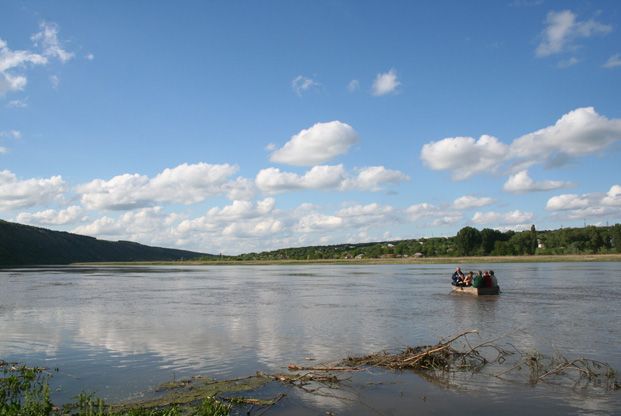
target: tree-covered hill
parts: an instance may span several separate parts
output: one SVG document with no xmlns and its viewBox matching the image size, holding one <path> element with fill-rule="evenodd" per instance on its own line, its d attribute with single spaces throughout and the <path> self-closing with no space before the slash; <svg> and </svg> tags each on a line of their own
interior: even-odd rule
<svg viewBox="0 0 621 416">
<path fill-rule="evenodd" d="M 0 220 L 0 265 L 67 264 L 77 262 L 149 261 L 166 261 L 186 259 L 193 259 L 201 257 L 209 259 L 210 255 L 188 251 L 147 246 L 127 241 L 120 241 L 116 242 L 101 240 L 91 237 L 39 228 Z"/>
</svg>

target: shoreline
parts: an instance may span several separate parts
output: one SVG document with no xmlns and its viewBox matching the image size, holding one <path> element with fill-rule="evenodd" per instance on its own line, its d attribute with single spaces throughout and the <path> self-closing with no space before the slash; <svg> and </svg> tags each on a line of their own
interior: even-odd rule
<svg viewBox="0 0 621 416">
<path fill-rule="evenodd" d="M 100 265 L 104 266 L 117 265 L 142 265 L 146 266 L 165 265 L 199 265 L 203 266 L 210 265 L 218 266 L 223 265 L 227 266 L 232 265 L 248 266 L 267 265 L 365 265 L 422 264 L 449 264 L 454 265 L 498 263 L 547 263 L 570 262 L 621 262 L 621 253 L 613 254 L 596 254 L 562 255 L 502 256 L 479 256 L 463 257 L 389 258 L 347 259 L 286 260 L 202 260 L 162 261 L 111 262 L 96 262 L 72 263 L 72 265 Z"/>
</svg>

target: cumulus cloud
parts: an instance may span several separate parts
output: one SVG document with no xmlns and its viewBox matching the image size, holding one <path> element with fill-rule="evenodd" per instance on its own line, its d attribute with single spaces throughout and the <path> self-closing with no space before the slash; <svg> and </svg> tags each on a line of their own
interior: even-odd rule
<svg viewBox="0 0 621 416">
<path fill-rule="evenodd" d="M 239 177 L 235 180 L 229 182 L 224 185 L 224 189 L 226 190 L 227 198 L 230 200 L 249 200 L 253 198 L 256 194 L 257 190 L 254 181 L 247 178 Z"/>
<path fill-rule="evenodd" d="M 318 82 L 310 78 L 300 75 L 296 76 L 291 82 L 291 86 L 294 92 L 299 96 L 300 96 L 305 92 L 315 88 L 317 88 L 321 85 Z"/>
<path fill-rule="evenodd" d="M 469 195 L 464 195 L 454 200 L 452 205 L 454 209 L 459 209 L 463 210 L 473 208 L 477 208 L 489 205 L 495 202 L 492 198 L 486 197 L 477 197 Z"/>
<path fill-rule="evenodd" d="M 600 152 L 621 139 L 621 119 L 609 119 L 597 113 L 593 107 L 577 108 L 562 116 L 555 124 L 517 138 L 508 146 L 494 137 L 483 134 L 479 140 L 468 137 L 447 138 L 423 145 L 420 157 L 427 166 L 435 170 L 452 170 L 454 180 L 462 180 L 478 173 L 488 173 L 496 171 L 504 162 L 512 162 L 511 171 L 519 173 L 535 163 L 543 163 L 547 166 L 558 166 L 576 157 Z M 537 187 L 552 188 L 560 183 L 545 181 L 541 183 L 534 183 Z M 524 179 L 526 175 L 522 174 L 513 179 Z"/>
<path fill-rule="evenodd" d="M 615 184 L 605 193 L 596 192 L 577 195 L 579 194 L 564 194 L 552 197 L 547 201 L 546 210 L 551 211 L 554 217 L 558 220 L 581 220 L 595 217 L 599 218 L 608 217 L 613 217 L 621 215 L 621 185 Z"/>
<path fill-rule="evenodd" d="M 317 123 L 308 129 L 304 129 L 295 135 L 281 148 L 274 151 L 271 155 L 270 160 L 274 162 L 298 166 L 310 166 L 323 163 L 335 157 L 347 152 L 352 145 L 358 141 L 358 135 L 350 125 L 339 121 L 333 121 L 325 123 Z"/>
<path fill-rule="evenodd" d="M 564 115 L 553 125 L 525 135 L 517 139 L 511 144 L 510 151 L 511 157 L 530 164 L 534 161 L 545 162 L 553 165 L 566 160 L 570 157 L 585 155 L 601 151 L 611 144 L 621 139 L 621 119 L 609 119 L 598 114 L 592 106 L 574 110 Z"/>
<path fill-rule="evenodd" d="M 557 220 L 585 220 L 589 218 L 608 218 L 619 217 L 621 214 L 621 185 L 615 183 L 606 193 L 600 192 L 587 193 L 579 195 L 575 194 L 565 194 L 552 197 L 547 201 L 546 210 L 551 211 L 553 217 Z"/>
<path fill-rule="evenodd" d="M 617 53 L 609 57 L 607 61 L 604 63 L 603 67 L 609 69 L 619 67 L 621 66 L 621 54 Z"/>
<path fill-rule="evenodd" d="M 384 184 L 396 184 L 410 179 L 408 176 L 401 172 L 396 170 L 387 169 L 383 166 L 373 166 L 359 169 L 356 176 L 350 179 L 346 179 L 341 186 L 342 189 L 355 189 L 371 191 L 378 191 L 382 189 Z"/>
<path fill-rule="evenodd" d="M 335 230 L 333 229 L 340 228 L 343 224 L 343 218 L 331 215 L 325 215 L 314 213 L 313 214 L 307 215 L 301 218 L 293 229 L 298 232 L 302 232 L 306 233 L 318 231 Z"/>
<path fill-rule="evenodd" d="M 372 94 L 375 96 L 380 96 L 396 92 L 400 84 L 395 70 L 392 69 L 385 73 L 378 73 L 373 83 L 372 90 Z"/>
<path fill-rule="evenodd" d="M 10 210 L 35 206 L 61 199 L 65 189 L 65 183 L 61 176 L 53 176 L 49 178 L 35 178 L 23 180 L 19 180 L 15 174 L 7 170 L 4 170 L 0 172 L 0 210 Z"/>
<path fill-rule="evenodd" d="M 588 38 L 597 35 L 604 35 L 612 32 L 612 26 L 604 24 L 593 19 L 582 21 L 577 20 L 576 14 L 569 10 L 564 10 L 559 12 L 551 11 L 547 15 L 541 41 L 535 50 L 538 57 L 544 57 L 574 49 L 578 40 L 582 38 Z"/>
<path fill-rule="evenodd" d="M 255 182 L 258 189 L 266 193 L 276 193 L 308 189 L 345 191 L 349 190 L 378 191 L 382 189 L 384 185 L 409 180 L 408 176 L 399 171 L 387 169 L 382 166 L 377 166 L 358 169 L 356 174 L 352 175 L 346 172 L 343 165 L 317 165 L 302 175 L 290 172 L 284 172 L 277 168 L 269 168 L 263 169 L 257 174 Z"/>
<path fill-rule="evenodd" d="M 330 165 L 319 165 L 312 168 L 303 175 L 299 175 L 291 172 L 283 172 L 276 168 L 267 168 L 259 171 L 254 182 L 261 191 L 269 193 L 276 193 L 295 190 L 308 189 L 333 189 L 338 188 L 345 179 L 345 170 L 342 165 L 328 166 Z"/>
<path fill-rule="evenodd" d="M 176 245 L 176 236 L 174 226 L 179 222 L 180 218 L 178 214 L 170 213 L 166 213 L 162 207 L 155 206 L 124 213 L 117 217 L 104 216 L 89 223 L 74 228 L 72 232 L 80 234 L 94 236 L 99 238 L 128 240 L 135 241 L 150 245 Z"/>
<path fill-rule="evenodd" d="M 548 191 L 573 186 L 570 182 L 551 180 L 535 181 L 529 176 L 527 171 L 523 170 L 515 174 L 511 175 L 505 183 L 503 189 L 508 192 L 515 193 L 524 193 L 540 191 Z"/>
<path fill-rule="evenodd" d="M 590 205 L 589 197 L 585 195 L 580 196 L 575 194 L 564 194 L 562 195 L 554 196 L 550 198 L 547 202 L 546 207 L 547 210 L 555 211 L 562 210 L 572 210 L 585 208 Z"/>
<path fill-rule="evenodd" d="M 63 225 L 71 224 L 82 221 L 85 221 L 84 210 L 78 206 L 71 206 L 67 208 L 59 210 L 49 209 L 32 213 L 27 212 L 18 214 L 15 220 L 19 223 L 44 226 Z"/>
<path fill-rule="evenodd" d="M 97 179 L 77 187 L 77 192 L 81 194 L 81 202 L 90 209 L 125 210 L 149 206 L 161 202 L 185 204 L 191 204 L 200 202 L 211 196 L 224 193 L 231 190 L 235 185 L 228 185 L 229 178 L 238 170 L 237 166 L 226 164 L 209 164 L 205 163 L 189 164 L 185 163 L 173 168 L 168 168 L 152 178 L 137 174 L 125 174 L 116 176 L 108 180 Z"/>
<path fill-rule="evenodd" d="M 451 170 L 453 179 L 458 180 L 466 179 L 475 174 L 490 171 L 495 171 L 505 160 L 508 154 L 509 148 L 506 144 L 501 143 L 496 137 L 484 135 L 477 140 L 471 137 L 460 137 L 446 138 L 438 141 L 425 144 L 422 149 L 420 157 L 426 165 L 435 170 Z"/>
<path fill-rule="evenodd" d="M 420 219 L 426 217 L 432 216 L 438 214 L 440 210 L 439 208 L 431 204 L 425 203 L 421 203 L 419 204 L 415 204 L 408 207 L 405 211 L 407 215 L 411 221 L 415 221 Z"/>
<path fill-rule="evenodd" d="M 358 227 L 361 226 L 369 226 L 375 224 L 384 224 L 395 221 L 394 207 L 389 206 L 383 206 L 377 203 L 371 203 L 366 205 L 358 204 L 350 205 L 339 210 L 336 215 L 343 220 L 344 223 Z"/>
<path fill-rule="evenodd" d="M 612 206 L 621 206 L 621 185 L 613 185 L 607 193 L 606 195 L 601 201 L 602 204 Z"/>
<path fill-rule="evenodd" d="M 248 201 L 234 201 L 229 205 L 222 207 L 214 207 L 208 210 L 205 215 L 191 219 L 185 219 L 180 222 L 177 227 L 178 231 L 182 233 L 195 232 L 210 232 L 214 233 L 221 232 L 227 227 L 234 223 L 241 224 L 265 222 L 275 213 L 275 200 L 272 198 L 266 198 L 255 203 Z M 246 225 L 240 228 L 229 228 L 229 232 L 238 229 L 248 229 L 249 225 Z"/>
<path fill-rule="evenodd" d="M 475 224 L 488 224 L 511 225 L 522 224 L 527 222 L 531 222 L 535 215 L 531 212 L 525 212 L 518 210 L 514 210 L 506 213 L 492 212 L 494 211 L 486 212 L 477 212 L 473 215 L 472 220 Z"/>
</svg>

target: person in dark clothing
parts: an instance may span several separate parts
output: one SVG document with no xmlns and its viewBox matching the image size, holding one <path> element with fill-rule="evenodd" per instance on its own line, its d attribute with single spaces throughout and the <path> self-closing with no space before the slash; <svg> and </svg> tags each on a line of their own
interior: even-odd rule
<svg viewBox="0 0 621 416">
<path fill-rule="evenodd" d="M 465 277 L 463 273 L 459 267 L 458 266 L 452 276 L 452 285 L 457 286 L 464 286 L 464 279 Z"/>
</svg>

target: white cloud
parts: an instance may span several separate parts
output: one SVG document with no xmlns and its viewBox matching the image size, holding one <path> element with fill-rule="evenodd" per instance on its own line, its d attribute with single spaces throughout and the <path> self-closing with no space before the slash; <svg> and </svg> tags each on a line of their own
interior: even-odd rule
<svg viewBox="0 0 621 416">
<path fill-rule="evenodd" d="M 39 178 L 20 180 L 11 171 L 4 170 L 0 172 L 0 210 L 9 210 L 29 207 L 60 199 L 65 191 L 65 183 L 60 176 L 53 176 L 47 179 Z"/>
<path fill-rule="evenodd" d="M 93 61 L 95 59 L 95 55 L 92 53 L 88 53 L 85 55 L 85 59 L 90 60 L 88 61 Z"/>
<path fill-rule="evenodd" d="M 262 170 L 257 174 L 255 182 L 258 189 L 266 193 L 273 193 L 309 189 L 346 191 L 351 190 L 357 190 L 377 192 L 383 189 L 383 185 L 409 180 L 408 176 L 399 171 L 387 169 L 382 166 L 376 166 L 359 169 L 354 176 L 347 173 L 343 165 L 319 165 L 312 168 L 303 175 L 290 172 L 284 172 L 277 168 L 270 167 Z"/>
<path fill-rule="evenodd" d="M 262 220 L 244 223 L 234 223 L 226 226 L 222 232 L 223 236 L 232 236 L 240 238 L 265 237 L 279 233 L 283 230 L 284 227 L 281 221 L 274 219 L 265 219 L 267 220 Z"/>
<path fill-rule="evenodd" d="M 425 203 L 421 203 L 419 204 L 415 204 L 410 206 L 406 208 L 405 212 L 411 221 L 416 221 L 422 218 L 437 215 L 441 209 L 431 204 Z"/>
<path fill-rule="evenodd" d="M 308 129 L 304 129 L 295 135 L 281 148 L 272 153 L 270 160 L 274 162 L 298 166 L 310 166 L 323 163 L 339 155 L 346 153 L 352 145 L 358 141 L 358 136 L 354 129 L 348 124 L 338 121 L 333 121 L 325 123 L 317 123 Z"/>
<path fill-rule="evenodd" d="M 554 211 L 563 210 L 572 210 L 585 208 L 590 205 L 589 197 L 585 195 L 581 196 L 574 194 L 565 194 L 552 197 L 547 201 L 546 208 L 548 210 Z"/>
<path fill-rule="evenodd" d="M 458 209 L 463 210 L 473 208 L 477 208 L 489 205 L 495 202 L 492 198 L 486 197 L 477 197 L 469 195 L 465 195 L 454 200 L 453 205 L 452 205 L 454 209 Z"/>
<path fill-rule="evenodd" d="M 360 85 L 358 80 L 354 79 L 350 81 L 347 86 L 347 90 L 351 93 L 358 91 L 360 89 Z"/>
<path fill-rule="evenodd" d="M 600 152 L 612 144 L 621 140 L 621 119 L 609 119 L 598 114 L 593 107 L 577 108 L 562 116 L 555 124 L 517 138 L 508 146 L 494 137 L 485 134 L 477 141 L 470 137 L 461 137 L 447 138 L 423 145 L 420 157 L 427 166 L 435 170 L 449 170 L 453 172 L 453 179 L 458 180 L 465 179 L 477 173 L 487 173 L 496 171 L 504 162 L 512 162 L 511 172 L 519 172 L 536 163 L 543 163 L 549 166 L 558 166 L 568 162 L 571 158 Z M 557 183 L 544 182 L 535 184 L 545 188 Z"/>
<path fill-rule="evenodd" d="M 546 20 L 546 26 L 542 34 L 542 39 L 536 50 L 537 57 L 544 57 L 574 49 L 576 46 L 575 42 L 581 38 L 588 38 L 594 35 L 603 34 L 609 34 L 612 30 L 612 26 L 601 23 L 591 19 L 584 21 L 578 21 L 575 14 L 569 10 L 564 10 L 559 12 L 551 11 L 548 14 Z"/>
<path fill-rule="evenodd" d="M 612 206 L 621 206 L 621 185 L 613 185 L 602 200 L 601 203 L 605 205 Z"/>
<path fill-rule="evenodd" d="M 123 240 L 136 241 L 144 244 L 160 246 L 167 246 L 176 245 L 175 225 L 180 219 L 179 215 L 172 213 L 166 213 L 161 207 L 157 206 L 124 213 L 116 218 L 105 216 L 97 219 L 88 224 L 77 227 L 71 231 L 76 233 L 114 240 L 119 239 Z"/>
<path fill-rule="evenodd" d="M 443 226 L 452 225 L 460 221 L 463 217 L 462 213 L 453 209 L 446 209 L 427 203 L 420 203 L 412 205 L 405 209 L 404 215 L 411 221 L 415 222 L 432 219 L 431 223 L 420 224 L 423 226 Z M 461 197 L 465 199 L 469 197 Z"/>
<path fill-rule="evenodd" d="M 15 74 L 18 71 L 24 71 L 28 66 L 35 65 L 46 65 L 50 62 L 48 58 L 54 58 L 59 60 L 64 63 L 73 57 L 73 53 L 67 51 L 63 49 L 58 38 L 58 28 L 56 24 L 47 22 L 43 22 L 40 26 L 41 31 L 31 36 L 31 40 L 42 49 L 42 54 L 26 50 L 11 50 L 5 41 L 0 38 L 0 97 L 9 92 L 19 91 L 25 88 L 28 81 L 26 76 L 22 73 Z"/>
<path fill-rule="evenodd" d="M 594 217 L 604 218 L 602 217 L 612 218 L 621 216 L 621 185 L 613 184 L 607 193 L 594 192 L 580 195 L 574 194 L 565 194 L 552 197 L 547 201 L 546 210 L 553 212 L 553 216 L 558 220 L 584 220 Z"/>
<path fill-rule="evenodd" d="M 8 149 L 4 147 L 0 146 L 0 154 L 3 154 L 8 152 Z"/>
<path fill-rule="evenodd" d="M 229 182 L 224 185 L 224 189 L 226 190 L 228 200 L 249 200 L 253 198 L 256 194 L 257 190 L 253 180 L 247 178 L 239 177 L 234 181 Z"/>
<path fill-rule="evenodd" d="M 605 64 L 604 62 L 603 68 L 615 68 L 621 66 L 621 54 L 617 53 L 609 57 Z"/>
<path fill-rule="evenodd" d="M 398 80 L 396 71 L 392 69 L 385 73 L 378 73 L 373 83 L 372 90 L 372 94 L 376 96 L 380 96 L 396 92 L 398 87 L 402 84 Z"/>
<path fill-rule="evenodd" d="M 621 140 L 621 119 L 614 119 L 610 120 L 596 112 L 593 107 L 587 107 L 574 110 L 564 115 L 553 125 L 525 135 L 515 140 L 510 147 L 511 158 L 520 159 L 527 164 L 535 162 L 545 162 L 549 164 L 557 164 L 566 161 L 568 157 L 580 156 L 601 151 L 612 143 Z"/>
<path fill-rule="evenodd" d="M 313 213 L 314 214 L 307 215 L 301 218 L 295 226 L 294 231 L 306 233 L 318 231 L 333 230 L 342 227 L 343 223 L 343 218 L 336 216 Z"/>
<path fill-rule="evenodd" d="M 389 206 L 383 206 L 377 203 L 372 203 L 364 205 L 358 204 L 345 207 L 339 210 L 336 214 L 339 218 L 342 218 L 344 223 L 357 227 L 362 226 L 369 226 L 375 224 L 384 224 L 395 221 L 393 207 Z"/>
<path fill-rule="evenodd" d="M 402 172 L 395 170 L 387 169 L 383 166 L 373 166 L 364 168 L 358 170 L 357 176 L 353 178 L 345 180 L 341 186 L 342 189 L 357 189 L 369 191 L 378 191 L 382 189 L 384 184 L 392 183 L 395 184 L 404 181 L 408 181 L 410 178 Z"/>
<path fill-rule="evenodd" d="M 261 191 L 269 193 L 275 193 L 295 190 L 308 189 L 333 189 L 338 188 L 345 179 L 345 171 L 342 165 L 331 166 L 327 165 L 315 166 L 303 175 L 299 175 L 291 172 L 283 172 L 276 168 L 267 168 L 259 171 L 254 182 Z"/>
<path fill-rule="evenodd" d="M 15 75 L 12 72 L 18 69 L 22 69 L 29 65 L 44 65 L 48 62 L 47 58 L 39 54 L 23 50 L 14 51 L 9 48 L 4 40 L 0 39 L 0 96 L 4 96 L 7 92 L 18 91 L 24 89 L 27 83 L 27 78 L 23 75 Z"/>
<path fill-rule="evenodd" d="M 83 215 L 83 209 L 78 206 L 71 206 L 65 209 L 57 210 L 49 209 L 32 213 L 21 213 L 17 215 L 16 220 L 19 223 L 44 226 L 57 225 L 63 225 L 75 223 L 86 219 Z"/>
<path fill-rule="evenodd" d="M 226 164 L 208 164 L 204 163 L 190 164 L 185 163 L 171 169 L 169 167 L 151 179 L 144 175 L 134 174 L 125 174 L 116 176 L 108 180 L 96 179 L 86 184 L 77 187 L 77 192 L 81 194 L 81 201 L 89 209 L 123 210 L 141 208 L 161 202 L 185 204 L 191 204 L 200 202 L 211 196 L 230 192 L 238 183 L 230 185 L 227 180 L 238 170 L 237 166 Z"/>
<path fill-rule="evenodd" d="M 500 213 L 491 211 L 489 212 L 477 212 L 472 216 L 472 221 L 477 224 L 490 224 L 511 225 L 520 224 L 532 221 L 535 215 L 531 212 L 524 212 L 519 210 L 516 210 L 504 213 Z"/>
<path fill-rule="evenodd" d="M 431 224 L 433 226 L 448 226 L 453 225 L 462 220 L 463 216 L 460 212 L 449 212 L 448 213 L 444 213 L 440 215 L 433 220 Z"/>
<path fill-rule="evenodd" d="M 421 152 L 421 158 L 426 165 L 435 170 L 452 170 L 453 179 L 458 180 L 466 179 L 475 174 L 490 171 L 495 171 L 505 160 L 508 154 L 509 147 L 505 144 L 501 143 L 497 138 L 487 135 L 483 135 L 477 140 L 471 137 L 462 137 L 446 138 L 435 142 L 431 142 L 424 145 Z"/>
<path fill-rule="evenodd" d="M 321 85 L 318 82 L 310 78 L 300 75 L 296 76 L 291 82 L 291 86 L 294 92 L 299 96 L 300 96 L 305 92 L 312 89 L 317 88 Z"/>
<path fill-rule="evenodd" d="M 41 47 L 45 56 L 57 58 L 59 60 L 63 63 L 73 58 L 74 54 L 64 49 L 63 48 L 58 38 L 58 27 L 55 23 L 47 22 L 42 22 L 40 25 L 40 32 L 30 36 L 35 45 Z"/>
<path fill-rule="evenodd" d="M 513 193 L 523 193 L 541 191 L 548 191 L 573 186 L 570 182 L 551 180 L 535 181 L 529 176 L 527 171 L 523 170 L 510 176 L 503 186 L 503 190 Z"/>
</svg>

